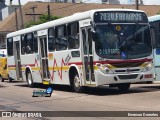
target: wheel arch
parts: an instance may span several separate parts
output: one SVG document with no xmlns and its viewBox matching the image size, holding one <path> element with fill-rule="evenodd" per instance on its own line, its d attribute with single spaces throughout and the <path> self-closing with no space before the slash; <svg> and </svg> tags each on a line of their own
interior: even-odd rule
<svg viewBox="0 0 160 120">
<path fill-rule="evenodd" d="M 70 85 L 72 85 L 72 82 L 74 74 L 77 72 L 79 76 L 80 76 L 80 71 L 77 65 L 73 64 L 69 67 L 69 72 L 68 73 Z M 82 77 L 80 77 L 80 78 L 81 78 Z M 82 81 L 81 80 L 81 82 L 82 82 Z"/>
</svg>

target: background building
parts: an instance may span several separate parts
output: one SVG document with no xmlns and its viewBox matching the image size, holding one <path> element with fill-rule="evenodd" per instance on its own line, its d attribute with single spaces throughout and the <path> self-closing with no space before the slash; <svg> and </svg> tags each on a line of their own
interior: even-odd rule
<svg viewBox="0 0 160 120">
<path fill-rule="evenodd" d="M 8 6 L 4 8 L 1 10 L 2 16 L 2 20 L 3 20 L 8 17 L 8 16 L 14 12 L 15 12 L 15 9 L 19 9 L 19 6 L 17 5 L 10 5 L 12 6 Z"/>
<path fill-rule="evenodd" d="M 83 1 L 81 0 L 49 0 L 49 2 L 61 2 L 68 3 L 66 2 L 73 3 L 79 3 Z"/>
<path fill-rule="evenodd" d="M 102 0 L 102 3 L 105 4 L 120 4 L 120 1 L 118 0 Z"/>
<path fill-rule="evenodd" d="M 1 10 L 6 7 L 5 0 L 0 0 L 0 22 L 2 19 L 2 14 Z"/>
</svg>

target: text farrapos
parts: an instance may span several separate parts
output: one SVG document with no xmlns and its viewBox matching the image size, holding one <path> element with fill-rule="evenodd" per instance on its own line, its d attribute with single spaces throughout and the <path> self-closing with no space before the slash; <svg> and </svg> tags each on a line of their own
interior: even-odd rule
<svg viewBox="0 0 160 120">
<path fill-rule="evenodd" d="M 128 117 L 158 117 L 159 116 L 158 113 L 150 113 L 146 112 L 148 113 L 128 113 Z"/>
<path fill-rule="evenodd" d="M 125 20 L 130 21 L 143 21 L 143 18 L 141 13 L 100 13 L 101 22 L 102 21 L 106 21 L 104 20 L 111 21 L 113 20 L 114 21 L 127 21 Z"/>
</svg>

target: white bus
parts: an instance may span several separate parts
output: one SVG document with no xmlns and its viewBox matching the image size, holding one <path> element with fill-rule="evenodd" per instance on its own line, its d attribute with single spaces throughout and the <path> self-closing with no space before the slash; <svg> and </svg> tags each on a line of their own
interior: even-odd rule
<svg viewBox="0 0 160 120">
<path fill-rule="evenodd" d="M 152 41 L 153 46 L 154 58 L 155 75 L 155 80 L 158 81 L 160 80 L 160 15 L 154 15 L 156 16 L 151 16 L 148 18 L 150 23 L 151 27 L 153 27 L 152 33 L 152 37 L 153 43 Z"/>
<path fill-rule="evenodd" d="M 52 84 L 56 84 L 71 85 L 76 92 L 81 92 L 84 85 L 85 86 L 99 86 L 106 85 L 115 86 L 122 90 L 128 90 L 131 83 L 134 83 L 154 80 L 153 59 L 150 34 L 150 29 L 148 19 L 145 13 L 142 11 L 123 9 L 100 9 L 96 10 L 92 10 L 80 13 L 77 13 L 73 15 L 32 27 L 11 33 L 7 35 L 7 45 L 9 77 L 18 80 L 26 80 L 31 88 L 35 83 Z"/>
</svg>

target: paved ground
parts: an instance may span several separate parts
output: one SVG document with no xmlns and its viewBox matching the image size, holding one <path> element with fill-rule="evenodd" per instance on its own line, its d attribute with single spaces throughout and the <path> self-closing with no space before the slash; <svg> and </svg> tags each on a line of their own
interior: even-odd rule
<svg viewBox="0 0 160 120">
<path fill-rule="evenodd" d="M 116 88 L 103 87 L 99 88 L 87 88 L 85 93 L 75 93 L 67 86 L 52 86 L 54 90 L 51 97 L 32 97 L 33 91 L 34 90 L 43 90 L 48 88 L 42 85 L 38 85 L 37 88 L 29 88 L 25 82 L 16 82 L 10 83 L 6 82 L 0 83 L 0 111 L 160 111 L 160 81 L 159 83 L 157 82 L 153 84 L 137 84 L 131 85 L 131 86 L 130 90 L 126 93 L 122 93 Z M 34 120 L 42 120 L 57 119 L 55 120 L 68 119 L 77 120 L 81 119 L 86 120 L 90 119 L 91 120 L 104 119 L 115 120 L 113 119 L 122 120 L 126 120 L 130 119 L 133 120 L 137 119 L 152 120 L 156 119 L 158 120 L 160 117 L 156 118 L 150 117 L 151 118 L 142 117 L 144 118 L 136 117 L 138 118 L 128 117 L 123 118 L 121 117 L 106 117 L 108 118 L 100 117 L 92 117 L 94 118 L 86 117 L 69 117 L 63 118 L 61 117 L 51 118 L 47 117 L 49 118 L 31 118 Z M 84 113 L 79 113 L 83 115 L 87 114 L 88 113 L 82 112 Z M 9 118 L 0 118 L 0 119 L 4 120 Z M 74 113 L 70 112 L 70 113 L 74 115 L 78 113 Z M 17 120 L 19 119 L 15 118 L 13 119 Z M 92 114 L 96 114 L 94 113 L 89 113 Z"/>
</svg>

